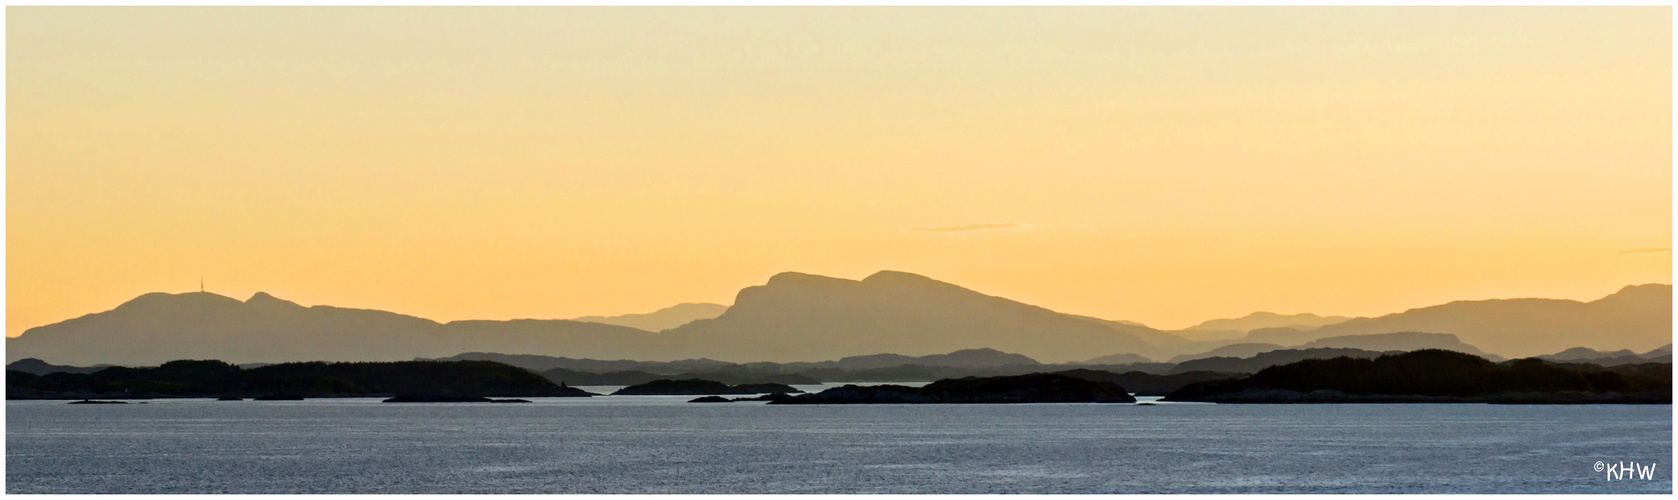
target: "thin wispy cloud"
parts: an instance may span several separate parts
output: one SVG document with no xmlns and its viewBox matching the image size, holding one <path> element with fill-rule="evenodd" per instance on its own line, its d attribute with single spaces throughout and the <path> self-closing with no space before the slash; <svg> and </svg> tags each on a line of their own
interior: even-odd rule
<svg viewBox="0 0 1678 500">
<path fill-rule="evenodd" d="M 952 226 L 918 227 L 909 229 L 910 231 L 919 232 L 942 233 L 973 232 L 1004 230 L 1026 230 L 1035 229 L 1043 226 L 1021 222 L 1011 222 L 1007 223 L 987 223 Z"/>
<path fill-rule="evenodd" d="M 1630 250 L 1619 252 L 1621 254 L 1655 253 L 1664 252 L 1669 252 L 1672 250 L 1669 248 L 1652 248 L 1648 249 L 1644 249 Z"/>
</svg>

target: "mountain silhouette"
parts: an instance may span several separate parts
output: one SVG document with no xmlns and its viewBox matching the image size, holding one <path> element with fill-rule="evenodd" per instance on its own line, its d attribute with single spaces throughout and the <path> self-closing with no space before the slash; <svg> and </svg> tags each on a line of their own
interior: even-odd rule
<svg viewBox="0 0 1678 500">
<path fill-rule="evenodd" d="M 1428 349 L 1441 349 L 1471 354 L 1501 361 L 1501 357 L 1485 353 L 1474 346 L 1461 342 L 1455 335 L 1412 332 L 1397 332 L 1395 333 L 1339 336 L 1320 339 L 1302 344 L 1287 346 L 1268 343 L 1244 343 L 1232 344 L 1196 354 L 1186 354 L 1173 357 L 1169 362 L 1180 363 L 1211 358 L 1251 358 L 1268 352 L 1285 350 L 1298 353 L 1332 353 L 1342 350 L 1368 351 L 1373 353 L 1414 351 Z"/>
<path fill-rule="evenodd" d="M 1645 353 L 1639 354 L 1627 349 L 1609 352 L 1605 352 L 1583 347 L 1571 348 L 1554 354 L 1537 356 L 1535 357 L 1548 361 L 1570 363 L 1589 363 L 1604 366 L 1616 366 L 1620 365 L 1653 362 L 1671 363 L 1671 343 L 1661 347 Z"/>
<path fill-rule="evenodd" d="M 465 351 L 576 352 L 598 357 L 638 357 L 650 354 L 642 345 L 653 342 L 658 334 L 620 326 L 562 320 L 468 321 L 445 323 L 383 311 L 318 306 L 306 307 L 259 292 L 245 302 L 204 291 L 180 294 L 148 293 L 110 310 L 27 330 L 21 336 L 7 339 L 7 361 L 33 357 L 71 365 L 116 364 L 131 366 L 153 366 L 176 359 L 220 359 L 235 363 L 297 361 L 390 361 L 447 356 Z"/>
<path fill-rule="evenodd" d="M 38 375 L 45 375 L 51 373 L 72 373 L 85 374 L 92 373 L 115 365 L 101 365 L 89 367 L 64 366 L 50 364 L 36 358 L 26 358 L 6 364 L 6 370 L 11 371 L 16 371 Z"/>
<path fill-rule="evenodd" d="M 1181 363 L 1189 360 L 1218 357 L 1248 358 L 1264 352 L 1285 349 L 1282 345 L 1267 343 L 1240 343 L 1222 346 L 1208 351 L 1199 353 L 1178 355 L 1170 359 L 1169 363 Z"/>
<path fill-rule="evenodd" d="M 1352 318 L 1337 316 L 1320 316 L 1309 313 L 1286 315 L 1262 311 L 1252 313 L 1241 318 L 1209 320 L 1185 329 L 1187 331 L 1220 331 L 1249 332 L 1256 329 L 1264 328 L 1287 327 L 1301 329 L 1310 329 L 1346 321 Z"/>
<path fill-rule="evenodd" d="M 1090 352 L 1155 352 L 1159 349 L 1138 338 L 1137 333 L 1168 341 L 1176 337 L 1144 326 L 1091 320 L 984 294 L 909 273 L 885 271 L 858 281 L 795 273 L 777 274 L 765 285 L 742 289 L 735 305 L 715 319 L 700 319 L 661 334 L 623 326 L 568 320 L 472 320 L 444 323 L 390 312 L 322 306 L 306 307 L 259 292 L 245 302 L 212 293 L 148 293 L 108 311 L 31 329 L 7 342 L 8 361 L 30 357 L 74 365 L 98 364 L 151 365 L 182 358 L 221 359 L 237 363 L 316 360 L 337 361 L 385 361 L 445 357 L 464 352 L 495 352 L 603 359 L 669 360 L 705 357 L 733 361 L 815 361 L 886 352 L 920 357 L 967 349 L 1001 349 L 1023 355 L 1020 359 L 1067 361 L 1087 358 Z"/>
<path fill-rule="evenodd" d="M 1312 338 L 1396 332 L 1422 332 L 1454 334 L 1463 342 L 1512 358 L 1542 355 L 1582 346 L 1600 350 L 1631 349 L 1635 351 L 1649 350 L 1672 342 L 1672 286 L 1664 284 L 1631 285 L 1603 298 L 1588 303 L 1572 300 L 1531 298 L 1458 301 L 1372 318 L 1359 318 L 1320 327 L 1309 332 Z M 1251 333 L 1247 341 L 1269 341 L 1254 339 Z"/>
<path fill-rule="evenodd" d="M 1124 353 L 1102 356 L 1086 360 L 1081 364 L 1088 365 L 1121 365 L 1141 363 L 1152 363 L 1151 359 L 1135 354 Z"/>
<path fill-rule="evenodd" d="M 1376 351 L 1415 351 L 1429 349 L 1437 349 L 1465 353 L 1501 362 L 1501 357 L 1485 353 L 1478 348 L 1463 342 L 1456 335 L 1418 332 L 1395 332 L 1382 334 L 1350 335 L 1322 338 L 1296 347 L 1300 349 L 1327 348 L 1346 348 Z"/>
<path fill-rule="evenodd" d="M 573 321 L 600 323 L 629 327 L 652 332 L 657 332 L 677 327 L 695 320 L 715 318 L 727 310 L 728 306 L 708 303 L 684 303 L 644 314 L 629 314 L 617 316 L 589 316 L 573 318 Z"/>
<path fill-rule="evenodd" d="M 1285 364 L 1310 359 L 1331 359 L 1339 357 L 1370 358 L 1381 356 L 1383 352 L 1351 348 L 1303 348 L 1301 349 L 1284 349 L 1272 350 L 1249 356 L 1219 356 L 1200 358 L 1184 361 L 1171 368 L 1168 373 L 1212 372 L 1225 373 L 1253 373 L 1271 366 Z"/>
<path fill-rule="evenodd" d="M 435 360 L 440 361 L 483 360 L 497 362 L 541 372 L 557 368 L 594 373 L 602 373 L 626 371 L 641 371 L 664 374 L 672 374 L 735 367 L 740 366 L 732 363 L 706 359 L 684 359 L 665 362 L 625 360 L 575 359 L 566 357 L 532 354 L 509 354 L 474 352 L 468 352 L 445 358 Z"/>
<path fill-rule="evenodd" d="M 220 359 L 235 363 L 303 361 L 397 361 L 480 352 L 612 360 L 667 361 L 702 358 L 727 362 L 811 362 L 889 353 L 907 359 L 978 349 L 1000 350 L 1042 363 L 1066 363 L 1119 354 L 1157 360 L 1243 342 L 1299 346 L 1330 337 L 1417 332 L 1455 335 L 1457 345 L 1360 345 L 1369 350 L 1406 350 L 1435 347 L 1516 357 L 1555 353 L 1573 347 L 1643 351 L 1671 343 L 1671 285 L 1638 285 L 1592 302 L 1546 299 L 1460 301 L 1373 318 L 1358 318 L 1309 330 L 1262 328 L 1250 331 L 1244 340 L 1197 341 L 1137 324 L 1061 313 L 908 273 L 883 270 L 860 281 L 786 272 L 739 292 L 735 304 L 714 318 L 696 320 L 659 332 L 603 323 L 568 320 L 457 321 L 445 323 L 384 311 L 320 306 L 306 307 L 261 292 L 244 301 L 210 293 L 148 293 L 107 311 L 30 329 L 7 341 L 7 362 L 34 357 L 49 363 L 79 366 L 102 364 L 148 366 L 178 359 Z M 677 321 L 677 307 L 637 317 Z M 1120 355 L 1110 360 L 1141 360 Z M 971 356 L 994 356 L 976 350 Z"/>
<path fill-rule="evenodd" d="M 919 356 L 961 349 L 990 348 L 1023 355 L 1049 363 L 1087 359 L 1091 353 L 1114 352 L 1153 353 L 1159 349 L 1136 336 L 1136 330 L 1148 330 L 1158 335 L 1169 335 L 1136 325 L 1106 324 L 982 293 L 910 273 L 882 271 L 859 281 L 790 272 L 776 275 L 765 285 L 741 289 L 733 306 L 718 318 L 696 321 L 665 332 L 684 344 L 690 355 L 722 359 L 778 361 L 809 361 L 880 352 Z"/>
</svg>

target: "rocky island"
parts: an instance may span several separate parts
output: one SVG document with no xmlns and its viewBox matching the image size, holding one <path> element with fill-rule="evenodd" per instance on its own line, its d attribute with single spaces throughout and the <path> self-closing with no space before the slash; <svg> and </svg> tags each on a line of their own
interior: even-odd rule
<svg viewBox="0 0 1678 500">
<path fill-rule="evenodd" d="M 1132 403 L 1136 401 L 1122 386 L 1111 382 L 1097 381 L 1059 374 L 1036 373 L 1024 375 L 993 377 L 973 377 L 940 380 L 919 388 L 896 385 L 864 386 L 848 385 L 823 391 L 819 393 L 771 399 L 768 404 L 996 404 L 1019 403 Z"/>
<path fill-rule="evenodd" d="M 1613 403 L 1671 403 L 1671 365 L 1665 362 L 1604 368 L 1596 365 L 1560 364 L 1532 358 L 1496 363 L 1477 356 L 1450 351 L 1429 349 L 1381 356 L 1373 359 L 1347 357 L 1306 360 L 1267 368 L 1245 378 L 1193 383 L 1166 396 L 1163 400 L 1228 403 L 1468 403 L 1548 404 Z"/>
<path fill-rule="evenodd" d="M 663 379 L 623 388 L 613 393 L 613 395 L 734 395 L 780 393 L 799 393 L 803 391 L 785 384 L 745 384 L 731 386 L 720 382 L 698 379 L 674 380 Z"/>
<path fill-rule="evenodd" d="M 296 394 L 271 394 L 267 395 L 263 395 L 252 398 L 255 401 L 301 401 L 305 399 L 303 396 Z M 225 399 L 219 398 L 217 400 L 223 400 Z"/>
<path fill-rule="evenodd" d="M 76 399 L 197 398 L 249 398 L 259 401 L 278 401 L 325 397 L 384 397 L 419 394 L 455 394 L 487 397 L 587 397 L 593 394 L 554 383 L 531 371 L 500 363 L 485 361 L 428 361 L 336 363 L 314 362 L 273 364 L 249 369 L 214 360 L 181 360 L 145 368 L 109 367 L 90 373 L 55 372 L 44 375 L 8 370 L 6 379 L 8 399 Z"/>
<path fill-rule="evenodd" d="M 382 403 L 531 403 L 531 401 L 523 399 L 494 399 L 473 395 L 443 394 L 404 394 L 383 400 Z M 572 388 L 566 388 L 574 391 L 585 392 Z"/>
</svg>

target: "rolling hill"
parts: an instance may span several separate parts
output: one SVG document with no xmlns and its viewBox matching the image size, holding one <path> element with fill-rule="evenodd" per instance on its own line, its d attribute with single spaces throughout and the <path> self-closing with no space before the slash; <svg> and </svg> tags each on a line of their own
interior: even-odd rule
<svg viewBox="0 0 1678 500">
<path fill-rule="evenodd" d="M 640 357 L 655 354 L 658 334 L 620 326 L 562 320 L 469 321 L 445 323 L 383 311 L 318 306 L 306 307 L 259 292 L 245 302 L 212 293 L 196 292 L 179 294 L 149 293 L 110 310 L 28 330 L 18 337 L 7 339 L 7 362 L 32 357 L 59 364 L 90 365 L 105 363 L 132 366 L 152 366 L 177 359 L 220 359 L 235 363 L 302 361 L 393 361 L 447 356 L 466 351 L 570 353 L 595 357 Z"/>
<path fill-rule="evenodd" d="M 1586 347 L 1599 350 L 1630 349 L 1641 352 L 1672 343 L 1672 286 L 1664 284 L 1628 285 L 1615 293 L 1591 302 L 1570 300 L 1529 298 L 1458 301 L 1371 318 L 1359 318 L 1320 327 L 1310 332 L 1313 338 L 1397 332 L 1422 332 L 1455 334 L 1462 342 L 1511 358 L 1526 357 L 1554 353 L 1573 347 Z"/>
<path fill-rule="evenodd" d="M 600 323 L 629 327 L 652 332 L 657 332 L 677 327 L 696 320 L 715 318 L 727 310 L 728 306 L 708 303 L 683 303 L 649 313 L 614 316 L 589 316 L 573 318 L 573 321 Z"/>
</svg>

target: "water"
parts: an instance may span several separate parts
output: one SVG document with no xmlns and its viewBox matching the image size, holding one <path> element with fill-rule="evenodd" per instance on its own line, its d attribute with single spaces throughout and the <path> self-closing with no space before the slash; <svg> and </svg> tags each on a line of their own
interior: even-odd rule
<svg viewBox="0 0 1678 500">
<path fill-rule="evenodd" d="M 69 405 L 61 401 L 8 401 L 6 407 L 6 493 L 1339 493 L 1672 493 L 1672 406 L 1312 405 L 936 405 L 768 406 L 760 403 L 686 404 L 688 397 L 616 396 L 580 399 L 541 399 L 532 404 L 380 404 L 377 399 L 312 400 L 299 402 L 155 400 L 145 405 Z M 1608 481 L 1591 467 L 1596 461 L 1658 463 L 1654 480 Z"/>
</svg>

